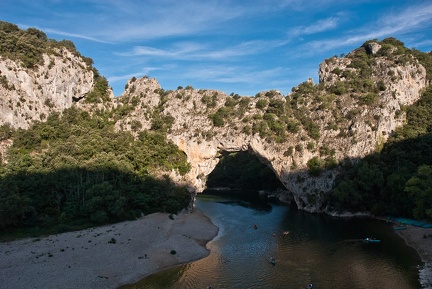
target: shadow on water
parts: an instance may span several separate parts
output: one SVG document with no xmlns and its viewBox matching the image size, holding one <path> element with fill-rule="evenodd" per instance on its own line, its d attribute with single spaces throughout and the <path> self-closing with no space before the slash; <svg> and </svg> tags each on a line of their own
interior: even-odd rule
<svg viewBox="0 0 432 289">
<path fill-rule="evenodd" d="M 212 192 L 197 196 L 196 207 L 210 218 L 220 229 L 219 235 L 207 245 L 211 253 L 207 258 L 165 270 L 147 277 L 136 283 L 121 288 L 141 288 L 152 289 L 169 288 L 180 289 L 205 288 L 211 283 L 214 289 L 227 288 L 286 288 L 299 289 L 312 282 L 315 288 L 349 289 L 380 289 L 384 288 L 415 289 L 420 288 L 417 266 L 421 263 L 414 249 L 406 246 L 403 240 L 396 235 L 388 223 L 364 218 L 354 218 L 344 219 L 318 214 L 312 214 L 244 192 L 247 199 L 239 192 L 235 194 L 229 191 L 222 194 Z M 365 237 L 374 237 L 380 239 L 381 243 L 369 244 L 362 241 Z M 270 256 L 275 258 L 275 266 L 269 262 Z M 256 224 L 258 229 L 251 228 L 251 224 Z"/>
<path fill-rule="evenodd" d="M 206 199 L 211 200 L 215 202 L 235 206 L 240 206 L 246 208 L 252 209 L 258 213 L 271 213 L 272 207 L 268 202 L 267 196 L 263 195 L 256 191 L 240 190 L 214 190 L 208 189 L 199 195 L 201 201 L 205 201 Z"/>
</svg>

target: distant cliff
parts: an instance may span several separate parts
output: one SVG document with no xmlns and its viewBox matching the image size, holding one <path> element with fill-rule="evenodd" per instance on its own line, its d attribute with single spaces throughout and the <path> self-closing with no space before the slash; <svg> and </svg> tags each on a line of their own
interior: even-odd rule
<svg viewBox="0 0 432 289">
<path fill-rule="evenodd" d="M 389 38 L 382 41 L 370 41 L 342 58 L 334 57 L 325 60 L 319 67 L 320 84 L 314 84 L 311 79 L 300 84 L 287 95 L 275 90 L 260 92 L 254 97 L 244 97 L 215 90 L 197 90 L 191 87 L 180 88 L 172 91 L 162 89 L 156 79 L 146 77 L 129 79 L 124 93 L 115 99 L 109 87 L 104 88 L 106 98 L 95 101 L 90 99 L 92 91 L 97 89 L 95 74 L 87 60 L 66 46 L 58 45 L 41 52 L 41 60 L 30 66 L 24 61 L 4 53 L 0 54 L 0 125 L 8 124 L 15 128 L 26 128 L 35 121 L 44 121 L 50 114 L 75 105 L 89 111 L 97 109 L 124 108 L 123 113 L 115 117 L 116 129 L 131 131 L 136 135 L 141 131 L 148 130 L 163 132 L 186 154 L 192 168 L 188 174 L 182 176 L 176 171 L 170 172 L 171 178 L 179 184 L 185 185 L 192 191 L 201 192 L 205 187 L 206 177 L 216 166 L 223 151 L 249 151 L 272 169 L 293 197 L 299 208 L 312 212 L 328 212 L 324 202 L 325 196 L 333 187 L 335 178 L 340 172 L 344 163 L 355 162 L 380 148 L 397 127 L 405 122 L 404 107 L 412 104 L 420 98 L 421 91 L 430 84 L 426 68 L 418 58 L 395 39 Z M 10 144 L 10 140 L 2 140 L 3 153 Z"/>
</svg>

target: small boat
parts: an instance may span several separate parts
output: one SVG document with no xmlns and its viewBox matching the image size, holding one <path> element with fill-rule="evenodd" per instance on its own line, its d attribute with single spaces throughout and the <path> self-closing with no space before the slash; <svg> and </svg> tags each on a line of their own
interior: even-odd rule
<svg viewBox="0 0 432 289">
<path fill-rule="evenodd" d="M 289 233 L 289 231 L 285 231 L 284 230 L 283 235 L 288 235 Z"/>
<path fill-rule="evenodd" d="M 272 265 L 275 265 L 276 262 L 274 258 L 272 256 L 269 261 Z"/>
<path fill-rule="evenodd" d="M 364 242 L 371 243 L 380 243 L 381 241 L 381 240 L 373 238 L 367 238 L 363 239 Z"/>
</svg>

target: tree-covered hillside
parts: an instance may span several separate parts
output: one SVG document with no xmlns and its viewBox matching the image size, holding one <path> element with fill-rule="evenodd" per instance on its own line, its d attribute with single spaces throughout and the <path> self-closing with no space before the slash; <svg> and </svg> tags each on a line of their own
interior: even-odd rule
<svg viewBox="0 0 432 289">
<path fill-rule="evenodd" d="M 50 115 L 45 123 L 37 122 L 30 129 L 13 131 L 7 125 L 1 128 L 1 139 L 12 138 L 14 142 L 8 153 L 7 161 L 0 165 L 0 230 L 21 227 L 36 227 L 67 230 L 77 227 L 94 225 L 139 217 L 144 214 L 160 211 L 175 213 L 186 207 L 190 201 L 190 195 L 185 188 L 173 186 L 167 178 L 154 178 L 158 174 L 172 170 L 178 170 L 180 174 L 185 174 L 190 168 L 184 153 L 166 139 L 164 135 L 150 131 L 142 132 L 136 140 L 130 132 L 115 132 L 110 118 L 117 112 L 90 114 L 86 111 L 70 108 L 61 114 Z"/>
</svg>

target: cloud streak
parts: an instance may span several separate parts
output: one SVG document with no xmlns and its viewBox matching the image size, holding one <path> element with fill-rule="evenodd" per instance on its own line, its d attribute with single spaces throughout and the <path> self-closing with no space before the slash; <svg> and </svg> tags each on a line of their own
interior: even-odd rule
<svg viewBox="0 0 432 289">
<path fill-rule="evenodd" d="M 350 31 L 338 38 L 333 39 L 314 41 L 309 42 L 306 46 L 312 51 L 319 49 L 322 51 L 331 50 L 339 47 L 343 47 L 360 43 L 370 39 L 381 38 L 392 36 L 403 35 L 408 33 L 420 31 L 420 30 L 425 28 L 432 29 L 432 3 L 425 3 L 427 4 L 412 6 L 396 13 L 388 13 L 373 23 L 370 23 L 358 29 Z"/>
<path fill-rule="evenodd" d="M 114 44 L 111 42 L 84 35 L 66 32 L 49 28 L 37 28 L 47 33 L 51 33 L 51 34 L 64 36 L 74 38 L 78 38 L 88 40 L 94 42 L 109 44 Z"/>
<path fill-rule="evenodd" d="M 217 44 L 212 43 L 204 44 L 200 44 L 192 42 L 182 42 L 176 43 L 165 49 L 147 46 L 136 46 L 129 52 L 118 53 L 119 56 L 132 57 L 143 56 L 167 58 L 171 59 L 188 60 L 210 59 L 217 60 L 222 60 L 226 61 L 231 59 L 238 60 L 239 57 L 258 54 L 286 44 L 286 41 L 276 40 L 270 40 L 266 41 L 258 40 L 248 41 L 235 45 L 218 49 L 209 49 Z"/>
<path fill-rule="evenodd" d="M 288 30 L 287 34 L 291 37 L 306 35 L 310 35 L 313 34 L 330 30 L 336 28 L 338 24 L 340 21 L 338 18 L 334 17 L 329 17 L 331 18 L 321 19 L 310 25 L 306 26 L 301 26 L 295 27 L 289 30 Z"/>
<path fill-rule="evenodd" d="M 165 37 L 180 36 L 205 33 L 219 29 L 224 26 L 225 22 L 241 17 L 245 13 L 245 9 L 239 6 L 235 6 L 228 1 L 217 2 L 215 1 L 199 1 L 195 0 L 187 1 L 147 1 L 143 2 L 131 1 L 122 1 L 120 6 L 118 1 L 98 2 L 105 7 L 103 10 L 112 9 L 117 12 L 115 22 L 113 19 L 103 20 L 104 27 L 101 29 L 96 28 L 94 33 L 100 38 L 112 39 L 119 42 L 134 40 L 157 39 Z M 140 10 L 144 13 L 135 13 Z"/>
</svg>

